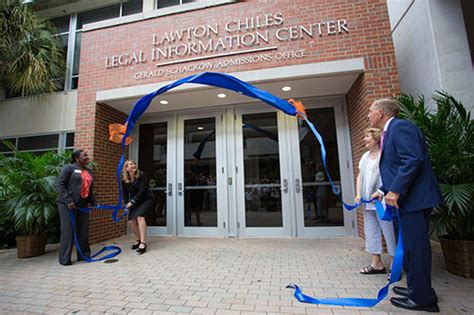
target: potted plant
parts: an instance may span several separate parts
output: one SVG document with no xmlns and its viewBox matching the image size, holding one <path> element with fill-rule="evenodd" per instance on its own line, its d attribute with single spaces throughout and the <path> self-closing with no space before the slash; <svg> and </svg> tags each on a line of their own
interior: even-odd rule
<svg viewBox="0 0 474 315">
<path fill-rule="evenodd" d="M 57 221 L 58 212 L 56 206 L 56 198 L 55 181 L 61 167 L 66 161 L 66 155 L 49 152 L 39 155 L 31 153 L 15 151 L 14 155 L 9 157 L 0 155 L 0 210 L 13 222 L 16 235 L 17 251 L 17 258 L 23 258 L 37 256 L 44 253 L 46 242 L 46 236 L 51 224 Z"/>
<path fill-rule="evenodd" d="M 474 129 L 474 121 L 470 119 L 470 114 L 462 104 L 449 94 L 438 91 L 434 98 L 438 108 L 431 112 L 425 105 L 423 97 L 416 100 L 411 96 L 402 94 L 398 99 L 401 109 L 401 116 L 415 123 L 423 132 L 426 138 L 429 154 L 435 171 L 439 180 L 444 202 L 433 210 L 430 228 L 431 233 L 436 235 L 440 240 L 448 271 L 454 274 L 470 278 L 474 277 Z"/>
</svg>

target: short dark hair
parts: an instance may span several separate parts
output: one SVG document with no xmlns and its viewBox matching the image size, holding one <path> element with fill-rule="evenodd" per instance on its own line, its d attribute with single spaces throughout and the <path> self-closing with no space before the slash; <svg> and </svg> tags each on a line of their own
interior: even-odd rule
<svg viewBox="0 0 474 315">
<path fill-rule="evenodd" d="M 71 157 L 71 163 L 76 163 L 78 158 L 80 157 L 80 154 L 85 150 L 80 149 L 78 150 L 74 150 L 76 151 L 72 152 Z"/>
</svg>

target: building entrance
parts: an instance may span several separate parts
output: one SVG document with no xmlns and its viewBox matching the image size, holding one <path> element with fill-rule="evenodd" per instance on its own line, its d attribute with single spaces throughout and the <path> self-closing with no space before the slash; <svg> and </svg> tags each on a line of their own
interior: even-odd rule
<svg viewBox="0 0 474 315">
<path fill-rule="evenodd" d="M 150 234 L 161 235 L 240 237 L 309 237 L 347 235 L 352 235 L 354 215 L 343 212 L 341 201 L 333 193 L 322 163 L 319 145 L 308 127 L 297 119 L 272 110 L 268 106 L 252 104 L 248 106 L 244 105 L 197 113 L 175 114 L 158 119 L 149 116 L 140 126 L 137 153 L 140 168 L 148 175 L 150 188 L 154 191 L 157 198 L 156 207 L 147 219 Z M 307 108 L 307 113 L 325 139 L 329 170 L 337 189 L 345 196 L 350 189 L 349 166 L 349 147 L 346 139 L 341 102 L 336 100 L 327 100 L 323 102 L 312 102 Z"/>
</svg>

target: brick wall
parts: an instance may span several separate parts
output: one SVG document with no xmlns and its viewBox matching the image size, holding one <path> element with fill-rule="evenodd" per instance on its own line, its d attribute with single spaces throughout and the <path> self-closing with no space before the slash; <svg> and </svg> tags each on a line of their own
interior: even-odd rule
<svg viewBox="0 0 474 315">
<path fill-rule="evenodd" d="M 391 97 L 399 93 L 399 86 L 398 75 L 394 68 L 396 69 L 395 58 L 392 54 L 389 62 L 385 64 L 385 67 L 379 65 L 375 68 L 371 62 L 380 62 L 379 58 L 375 58 L 378 61 L 370 61 L 374 58 L 368 58 L 366 60 L 370 65 L 366 65 L 366 69 L 365 73 L 360 75 L 349 91 L 346 96 L 346 101 L 348 109 L 348 114 L 352 149 L 354 176 L 355 179 L 358 174 L 358 163 L 362 155 L 366 150 L 363 143 L 364 131 L 369 125 L 367 118 L 368 110 L 373 101 L 382 98 Z M 358 235 L 364 238 L 364 224 L 362 211 L 359 208 L 357 213 L 358 223 Z"/>
<path fill-rule="evenodd" d="M 358 162 L 365 150 L 362 140 L 364 136 L 364 129 L 368 127 L 367 116 L 367 108 L 370 106 L 366 100 L 367 96 L 367 92 L 365 82 L 365 75 L 361 74 L 346 95 L 346 101 L 348 109 L 349 123 L 351 134 L 350 132 L 352 147 L 353 165 L 354 173 L 356 179 L 359 172 L 358 167 Z M 364 238 L 364 229 L 363 214 L 360 208 L 357 211 L 357 219 L 359 237 L 360 236 Z"/>
<path fill-rule="evenodd" d="M 238 65 L 220 71 L 233 72 L 254 70 L 300 64 L 322 62 L 344 59 L 364 58 L 366 71 L 357 80 L 347 95 L 347 103 L 355 170 L 362 151 L 362 131 L 366 126 L 366 116 L 368 107 L 375 98 L 391 96 L 399 91 L 399 83 L 387 9 L 386 0 L 338 0 L 329 2 L 325 0 L 302 0 L 296 1 L 284 0 L 266 1 L 248 0 L 215 7 L 150 19 L 118 26 L 84 32 L 82 36 L 81 50 L 80 75 L 76 121 L 76 142 L 74 146 L 88 149 L 90 154 L 100 165 L 97 182 L 97 190 L 105 202 L 114 202 L 116 195 L 114 179 L 115 168 L 120 152 L 119 146 L 108 143 L 106 129 L 107 123 L 122 121 L 125 115 L 105 105 L 98 105 L 95 101 L 95 91 L 154 83 L 172 80 L 196 73 L 176 74 L 139 80 L 134 79 L 133 74 L 139 71 L 154 69 L 154 62 L 150 60 L 144 63 L 105 69 L 105 57 L 141 50 L 148 52 L 153 48 L 153 34 L 162 34 L 168 31 L 213 23 L 223 26 L 227 20 L 281 12 L 284 18 L 283 26 L 304 25 L 323 21 L 344 19 L 348 22 L 349 33 L 318 36 L 298 40 L 278 41 L 274 38 L 275 27 L 267 29 L 274 35 L 268 45 L 278 46 L 278 51 L 283 52 L 298 49 L 305 49 L 308 55 L 303 58 Z M 93 239 L 97 239 L 95 233 L 102 233 L 101 239 L 115 236 L 112 229 L 99 229 L 106 221 L 105 214 L 93 213 Z M 226 58 L 213 58 L 214 63 Z M 252 56 L 252 53 L 238 56 Z M 164 70 L 176 66 L 163 67 Z M 185 64 L 192 65 L 193 61 Z"/>
<path fill-rule="evenodd" d="M 111 123 L 121 123 L 127 118 L 126 114 L 104 104 L 96 104 L 95 101 L 83 102 L 77 112 L 76 123 L 75 147 L 88 150 L 95 165 L 94 175 L 94 180 L 96 199 L 99 204 L 116 204 L 118 196 L 118 185 L 116 175 L 116 167 L 121 155 L 121 145 L 108 141 L 108 125 Z M 126 218 L 117 223 L 111 220 L 112 210 L 94 210 L 90 216 L 90 242 L 94 243 L 123 235 L 126 233 Z M 90 101 L 90 98 L 82 97 Z M 128 151 L 126 155 L 128 158 Z"/>
</svg>

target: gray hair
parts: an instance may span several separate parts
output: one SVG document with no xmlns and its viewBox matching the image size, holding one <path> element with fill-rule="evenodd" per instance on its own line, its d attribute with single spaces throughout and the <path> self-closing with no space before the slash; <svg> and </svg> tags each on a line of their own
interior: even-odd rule
<svg viewBox="0 0 474 315">
<path fill-rule="evenodd" d="M 385 98 L 386 99 L 382 99 L 374 101 L 373 105 L 372 105 L 374 109 L 379 110 L 383 110 L 383 112 L 387 115 L 391 117 L 397 116 L 400 111 L 400 108 L 397 101 L 393 99 Z"/>
</svg>

